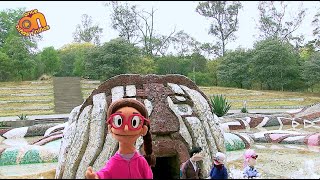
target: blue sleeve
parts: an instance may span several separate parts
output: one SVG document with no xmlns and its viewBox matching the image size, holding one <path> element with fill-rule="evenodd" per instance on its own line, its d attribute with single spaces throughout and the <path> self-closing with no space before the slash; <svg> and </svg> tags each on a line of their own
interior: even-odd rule
<svg viewBox="0 0 320 180">
<path fill-rule="evenodd" d="M 224 179 L 228 179 L 228 173 L 226 168 L 224 166 Z"/>
<path fill-rule="evenodd" d="M 210 172 L 210 176 L 212 180 L 213 175 L 214 167 L 213 167 Z"/>
</svg>

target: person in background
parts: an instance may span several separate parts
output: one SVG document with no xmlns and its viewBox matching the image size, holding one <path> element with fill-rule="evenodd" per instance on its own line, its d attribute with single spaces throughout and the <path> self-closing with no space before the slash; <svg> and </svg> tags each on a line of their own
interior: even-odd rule
<svg viewBox="0 0 320 180">
<path fill-rule="evenodd" d="M 226 157 L 224 153 L 218 152 L 217 152 L 214 158 L 213 163 L 213 168 L 211 169 L 210 176 L 211 179 L 228 179 L 228 173 L 226 167 L 224 166 L 224 162 Z"/>
<path fill-rule="evenodd" d="M 203 160 L 204 157 L 203 156 L 201 153 L 202 149 L 201 147 L 193 147 L 189 153 L 190 157 L 190 159 L 186 161 L 186 162 L 182 164 L 181 173 L 182 174 L 181 179 L 202 179 L 203 177 L 201 170 L 199 166 L 199 161 Z"/>
<path fill-rule="evenodd" d="M 252 149 L 247 149 L 244 154 L 244 166 L 243 177 L 246 178 L 250 179 L 256 178 L 261 176 L 260 174 L 254 166 L 256 165 L 256 160 L 258 156 L 254 150 Z"/>
</svg>

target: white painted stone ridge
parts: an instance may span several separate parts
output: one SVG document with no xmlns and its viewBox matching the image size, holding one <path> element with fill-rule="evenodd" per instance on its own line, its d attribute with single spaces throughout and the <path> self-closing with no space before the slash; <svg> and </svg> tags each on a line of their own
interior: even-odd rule
<svg viewBox="0 0 320 180">
<path fill-rule="evenodd" d="M 127 85 L 126 88 L 126 96 L 127 96 L 131 97 L 136 96 L 136 89 L 135 85 Z"/>
<path fill-rule="evenodd" d="M 68 125 L 73 124 L 71 123 L 75 122 L 78 117 L 80 111 L 81 105 L 80 105 L 76 107 L 71 111 L 70 115 L 69 113 L 68 121 Z"/>
<path fill-rule="evenodd" d="M 186 101 L 186 98 L 182 96 L 175 96 L 176 99 L 180 101 Z"/>
<path fill-rule="evenodd" d="M 174 113 L 177 117 L 179 121 L 180 126 L 179 131 L 180 134 L 185 140 L 188 144 L 189 148 L 190 151 L 192 147 L 192 139 L 190 134 L 183 120 L 182 119 L 182 118 L 177 111 L 171 98 L 168 95 L 167 99 L 169 107 Z"/>
<path fill-rule="evenodd" d="M 58 164 L 56 170 L 55 179 L 61 179 L 63 174 L 64 169 L 66 165 L 66 158 L 68 154 L 75 132 L 76 126 L 76 121 L 75 121 L 71 124 L 65 127 L 63 134 L 62 142 L 61 142 L 59 154 L 58 159 Z"/>
<path fill-rule="evenodd" d="M 187 104 L 173 104 L 173 107 L 171 108 L 175 109 L 175 110 L 180 116 L 185 115 L 192 115 L 192 108 Z"/>
<path fill-rule="evenodd" d="M 28 128 L 29 127 L 22 127 L 18 128 L 15 128 L 11 130 L 10 130 L 2 135 L 4 137 L 8 139 L 15 138 L 22 138 L 26 135 Z"/>
<path fill-rule="evenodd" d="M 204 175 L 208 175 L 211 169 L 212 161 L 211 153 L 209 151 L 208 145 L 205 137 L 205 131 L 202 126 L 200 120 L 196 117 L 187 117 L 185 118 L 185 122 L 192 130 L 192 139 L 194 140 L 194 144 L 197 146 L 199 146 L 203 149 L 202 152 L 205 158 L 203 161 L 203 169 L 202 167 L 203 173 Z"/>
<path fill-rule="evenodd" d="M 183 85 L 179 86 L 186 92 L 187 92 L 191 99 L 194 103 L 193 110 L 198 114 L 201 121 L 207 121 L 213 137 L 215 141 L 217 147 L 219 151 L 224 152 L 226 152 L 225 146 L 224 144 L 223 131 L 219 124 L 220 123 L 219 119 L 216 115 L 211 112 L 211 109 L 207 101 L 202 95 L 201 93 L 193 89 L 191 89 Z M 215 152 L 211 152 L 214 153 L 215 155 Z"/>
<path fill-rule="evenodd" d="M 150 100 L 146 99 L 145 98 L 144 103 L 146 108 L 148 112 L 148 116 L 150 116 L 152 112 L 153 108 L 152 102 Z"/>
<path fill-rule="evenodd" d="M 94 163 L 92 167 L 94 171 L 97 171 L 104 167 L 104 166 L 111 156 L 119 149 L 117 149 L 118 141 L 113 138 L 111 133 L 108 133 L 105 139 L 102 151 L 101 152 Z"/>
<path fill-rule="evenodd" d="M 113 102 L 124 97 L 124 87 L 122 86 L 117 86 L 111 89 L 112 97 L 112 102 Z"/>
<path fill-rule="evenodd" d="M 94 157 L 99 154 L 99 149 L 102 149 L 105 131 L 106 123 L 106 111 L 105 109 L 107 108 L 106 97 L 105 93 L 101 93 L 93 96 L 93 106 L 91 114 L 90 122 L 89 137 L 89 141 L 87 145 L 83 156 L 77 170 L 75 179 L 84 179 L 85 177 L 85 173 L 87 169 L 90 165 L 90 163 L 94 161 Z"/>
<path fill-rule="evenodd" d="M 54 132 L 55 129 L 64 128 L 68 125 L 68 122 L 64 122 L 66 123 L 59 124 L 48 129 L 46 131 L 44 135 L 44 137 L 45 137 L 51 134 L 53 130 Z"/>
<path fill-rule="evenodd" d="M 92 105 L 90 105 L 85 107 L 80 115 L 77 123 L 76 126 L 75 134 L 69 150 L 66 162 L 67 167 L 66 165 L 62 178 L 64 179 L 68 178 L 66 179 L 74 178 L 75 176 L 75 172 L 77 168 L 77 162 L 79 163 L 82 157 L 80 153 L 83 148 L 85 148 L 88 142 L 88 134 L 89 136 L 88 130 L 89 130 L 88 126 L 90 121 L 87 119 L 89 119 L 89 115 L 92 108 Z"/>
<path fill-rule="evenodd" d="M 304 135 L 300 136 L 297 136 L 285 138 L 282 142 L 294 142 L 299 140 L 303 140 L 306 136 L 302 136 Z"/>
<path fill-rule="evenodd" d="M 2 143 L 9 146 L 14 147 L 22 147 L 28 145 L 29 145 L 29 144 L 25 138 L 12 138 L 8 139 L 5 139 Z"/>
<path fill-rule="evenodd" d="M 179 85 L 172 83 L 168 83 L 168 84 L 175 93 L 180 94 L 185 94 L 182 89 L 181 89 Z"/>
</svg>

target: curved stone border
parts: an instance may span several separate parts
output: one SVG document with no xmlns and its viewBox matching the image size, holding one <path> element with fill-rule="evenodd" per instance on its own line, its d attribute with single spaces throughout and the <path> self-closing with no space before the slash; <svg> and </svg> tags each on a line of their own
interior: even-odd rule
<svg viewBox="0 0 320 180">
<path fill-rule="evenodd" d="M 245 130 L 249 131 L 251 127 L 252 128 L 257 128 L 270 127 L 277 126 L 280 128 L 284 125 L 291 125 L 292 127 L 296 127 L 300 125 L 304 125 L 304 128 L 316 127 L 320 128 L 320 119 L 316 119 L 320 116 L 320 112 L 317 113 L 315 113 L 308 116 L 308 119 L 296 118 L 278 117 L 274 116 L 270 116 L 252 117 L 236 118 L 234 121 L 221 123 L 222 128 L 227 132 L 234 130 Z M 312 119 L 314 120 L 309 120 Z"/>
</svg>

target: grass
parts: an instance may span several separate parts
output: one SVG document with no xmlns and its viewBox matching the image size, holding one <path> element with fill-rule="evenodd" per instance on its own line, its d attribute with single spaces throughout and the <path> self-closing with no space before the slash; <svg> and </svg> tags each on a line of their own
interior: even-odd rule
<svg viewBox="0 0 320 180">
<path fill-rule="evenodd" d="M 250 110 L 250 106 L 266 106 L 270 107 L 275 106 L 273 107 L 280 106 L 305 106 L 310 105 L 316 103 L 320 103 L 320 93 L 310 93 L 292 92 L 270 91 L 266 91 L 248 90 L 235 88 L 231 88 L 217 87 L 213 86 L 211 87 L 199 87 L 207 96 L 211 96 L 217 94 L 224 94 L 228 100 L 261 100 L 265 99 L 267 101 L 253 102 L 247 101 L 247 109 Z M 278 101 L 268 101 L 267 99 L 288 99 L 291 98 L 303 98 L 303 101 L 292 101 L 288 100 Z M 243 102 L 231 102 L 232 106 L 231 109 L 241 109 L 243 105 Z"/>
<path fill-rule="evenodd" d="M 240 100 L 240 102 L 231 102 L 231 109 L 236 109 L 240 110 L 243 106 L 243 100 L 264 100 L 266 101 L 253 102 L 247 101 L 246 103 L 248 111 L 250 111 L 250 107 L 256 106 L 257 107 L 270 107 L 268 108 L 283 106 L 305 106 L 320 102 L 320 93 L 311 93 L 291 92 L 269 91 L 245 90 L 245 89 L 218 87 L 213 86 L 211 87 L 199 87 L 208 97 L 213 95 L 220 94 L 224 94 L 227 100 Z M 12 82 L 0 82 L 0 97 L 0 101 L 27 100 L 51 100 L 47 102 L 38 102 L 12 103 L 0 104 L 0 108 L 30 107 L 49 106 L 54 108 L 53 83 L 51 79 L 47 81 L 34 81 Z M 48 110 L 0 110 L 0 116 L 16 116 L 23 113 L 28 115 L 38 115 L 55 114 L 54 109 Z M 97 81 L 94 83 L 86 83 L 92 80 L 81 80 L 81 90 L 83 98 L 86 99 L 91 93 L 91 92 L 101 84 Z M 6 94 L 40 94 L 43 93 L 52 93 L 52 95 L 40 96 L 3 96 Z M 287 99 L 290 98 L 303 98 L 303 101 L 292 101 L 288 100 L 276 101 L 268 101 L 268 99 Z M 29 88 L 24 90 L 13 90 L 1 89 L 2 88 Z M 49 88 L 47 89 L 35 89 L 37 88 Z M 34 82 L 42 82 L 40 83 L 32 83 Z"/>
</svg>

